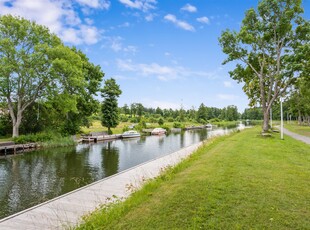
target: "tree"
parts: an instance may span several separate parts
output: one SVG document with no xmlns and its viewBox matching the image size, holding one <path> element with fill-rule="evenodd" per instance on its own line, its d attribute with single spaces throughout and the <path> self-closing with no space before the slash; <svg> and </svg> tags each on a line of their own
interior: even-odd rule
<svg viewBox="0 0 310 230">
<path fill-rule="evenodd" d="M 126 115 L 128 115 L 130 112 L 130 110 L 127 104 L 124 104 L 124 106 L 122 108 L 123 113 Z"/>
<path fill-rule="evenodd" d="M 113 128 L 117 126 L 119 122 L 119 116 L 118 103 L 117 98 L 121 95 L 122 91 L 120 89 L 119 85 L 117 85 L 115 79 L 111 78 L 111 79 L 105 81 L 105 83 L 104 87 L 101 91 L 101 95 L 104 99 L 101 106 L 102 116 L 101 122 L 103 126 L 107 127 L 108 129 L 108 133 L 111 134 L 111 128 Z"/>
<path fill-rule="evenodd" d="M 13 127 L 13 137 L 19 136 L 19 129 L 24 111 L 28 107 L 38 98 L 43 96 L 49 92 L 51 84 L 57 76 L 51 71 L 52 61 L 48 56 L 52 49 L 56 47 L 62 46 L 60 39 L 55 35 L 50 33 L 47 28 L 36 24 L 22 18 L 6 15 L 0 17 L 0 98 L 6 100 L 11 118 Z"/>
<path fill-rule="evenodd" d="M 229 105 L 231 106 L 227 106 L 226 111 L 226 117 L 225 119 L 229 121 L 235 121 L 239 119 L 239 115 L 237 107 L 233 105 Z"/>
<path fill-rule="evenodd" d="M 300 16 L 303 11 L 301 4 L 301 0 L 262 0 L 259 4 L 257 10 L 253 9 L 248 10 L 242 22 L 240 32 L 232 32 L 228 30 L 223 32 L 219 40 L 223 51 L 228 57 L 223 64 L 233 61 L 238 61 L 235 69 L 230 72 L 230 76 L 239 82 L 245 83 L 243 89 L 250 99 L 250 105 L 253 106 L 259 102 L 262 108 L 264 117 L 263 128 L 264 133 L 269 130 L 269 115 L 270 109 L 275 100 L 285 93 L 287 88 L 292 85 L 299 75 L 293 67 L 297 64 L 294 58 L 294 49 L 305 42 L 306 37 L 304 32 L 308 31 L 304 27 L 308 28 L 308 23 Z"/>
<path fill-rule="evenodd" d="M 93 65 L 81 51 L 63 45 L 60 39 L 55 35 L 50 33 L 47 28 L 19 17 L 15 17 L 9 15 L 0 17 L 0 101 L 6 101 L 12 122 L 13 133 L 13 137 L 19 135 L 21 125 L 25 114 L 28 116 L 26 122 L 30 121 L 33 123 L 35 119 L 29 119 L 33 112 L 31 106 L 35 104 L 47 110 L 45 120 L 48 120 L 50 125 L 56 125 L 63 133 L 72 134 L 76 133 L 79 129 L 81 124 L 86 121 L 86 117 L 92 114 L 98 107 L 98 103 L 93 97 L 99 89 L 103 74 L 98 66 Z M 35 124 L 26 124 L 24 128 L 32 127 L 31 130 L 39 130 L 39 127 L 34 127 Z"/>
<path fill-rule="evenodd" d="M 197 117 L 196 118 L 199 123 L 205 123 L 207 120 L 207 110 L 204 104 L 202 103 L 199 107 L 197 112 L 196 115 Z"/>
<path fill-rule="evenodd" d="M 144 110 L 144 106 L 140 103 L 136 103 L 136 107 L 137 115 L 141 118 L 142 115 Z"/>
<path fill-rule="evenodd" d="M 104 76 L 104 74 L 101 69 L 99 65 L 95 65 L 89 61 L 86 55 L 79 50 L 74 49 L 73 47 L 72 51 L 79 56 L 81 64 L 82 78 L 75 88 L 72 87 L 73 83 L 67 84 L 67 91 L 71 98 L 74 97 L 76 101 L 76 110 L 71 110 L 67 113 L 64 125 L 61 133 L 73 134 L 77 133 L 82 125 L 89 125 L 89 121 L 88 118 L 94 113 L 98 111 L 99 107 L 99 102 L 92 96 L 97 96 L 97 93 L 100 89 L 100 85 Z"/>
</svg>

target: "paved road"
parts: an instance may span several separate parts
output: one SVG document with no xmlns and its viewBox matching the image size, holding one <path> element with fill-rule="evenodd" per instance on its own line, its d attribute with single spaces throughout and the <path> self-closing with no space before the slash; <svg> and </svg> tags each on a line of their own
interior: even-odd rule
<svg viewBox="0 0 310 230">
<path fill-rule="evenodd" d="M 284 134 L 285 134 L 292 137 L 297 140 L 299 140 L 307 144 L 310 144 L 310 138 L 302 135 L 297 134 L 288 130 L 284 128 L 283 130 Z"/>
</svg>

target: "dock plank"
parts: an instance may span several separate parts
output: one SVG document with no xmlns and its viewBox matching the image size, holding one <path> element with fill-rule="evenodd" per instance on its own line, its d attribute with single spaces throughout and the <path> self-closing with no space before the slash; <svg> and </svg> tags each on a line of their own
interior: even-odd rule
<svg viewBox="0 0 310 230">
<path fill-rule="evenodd" d="M 176 152 L 170 154 L 147 162 L 107 178 L 101 180 L 41 204 L 8 217 L 0 220 L 0 229 L 5 229 L 9 230 L 14 229 L 63 229 L 77 224 L 81 221 L 81 217 L 96 209 L 101 205 L 107 204 L 119 199 L 125 199 L 136 189 L 141 187 L 146 180 L 158 176 L 162 170 L 169 166 L 173 166 L 189 155 L 199 147 L 203 143 L 201 142 L 182 149 Z"/>
</svg>

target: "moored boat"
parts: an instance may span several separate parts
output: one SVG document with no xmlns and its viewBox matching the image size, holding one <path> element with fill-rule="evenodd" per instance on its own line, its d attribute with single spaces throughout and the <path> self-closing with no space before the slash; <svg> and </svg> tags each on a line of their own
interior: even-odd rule
<svg viewBox="0 0 310 230">
<path fill-rule="evenodd" d="M 127 131 L 122 134 L 122 138 L 131 138 L 140 137 L 141 136 L 140 133 L 136 132 L 138 131 L 132 130 L 128 130 L 130 131 Z"/>
<path fill-rule="evenodd" d="M 166 132 L 166 130 L 162 128 L 156 128 L 152 130 L 151 135 L 159 135 L 167 133 Z"/>
</svg>

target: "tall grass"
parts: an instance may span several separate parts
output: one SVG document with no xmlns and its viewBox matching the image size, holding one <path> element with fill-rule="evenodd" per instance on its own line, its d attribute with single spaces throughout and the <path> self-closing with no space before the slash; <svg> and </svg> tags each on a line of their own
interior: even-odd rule
<svg viewBox="0 0 310 230">
<path fill-rule="evenodd" d="M 73 145 L 75 144 L 75 142 L 72 137 L 64 137 L 57 133 L 49 132 L 42 132 L 42 133 L 23 135 L 21 135 L 17 137 L 14 137 L 13 140 L 16 144 L 37 143 L 41 146 L 44 147 L 61 147 Z"/>
</svg>

